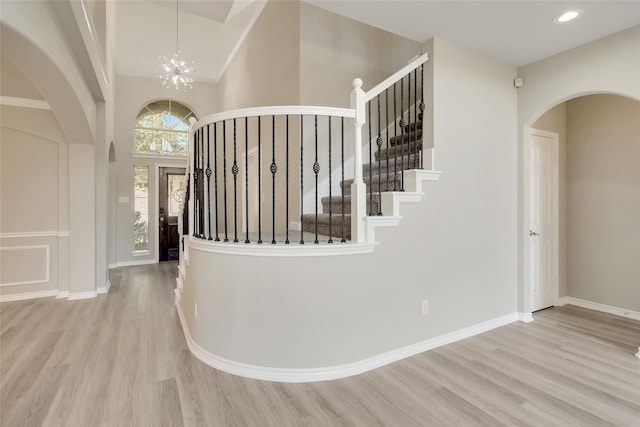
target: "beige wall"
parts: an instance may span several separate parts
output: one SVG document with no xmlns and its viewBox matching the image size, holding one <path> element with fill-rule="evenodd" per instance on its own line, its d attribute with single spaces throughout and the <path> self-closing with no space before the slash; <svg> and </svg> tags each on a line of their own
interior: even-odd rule
<svg viewBox="0 0 640 427">
<path fill-rule="evenodd" d="M 559 191 L 558 195 L 559 199 L 559 252 L 558 267 L 559 297 L 567 296 L 567 236 L 566 177 L 566 140 L 567 136 L 566 127 L 566 103 L 561 103 L 548 111 L 532 124 L 532 128 L 557 133 L 559 138 L 559 173 L 558 177 Z"/>
<path fill-rule="evenodd" d="M 640 209 L 640 102 L 632 99 L 610 95 L 591 95 L 567 101 L 567 193 L 568 295 L 576 298 L 640 312 Z"/>
<path fill-rule="evenodd" d="M 60 194 L 59 170 L 67 165 L 60 165 L 59 158 L 61 151 L 65 153 L 66 143 L 59 125 L 51 111 L 2 106 L 0 113 L 0 298 L 4 299 L 19 294 L 41 295 L 48 293 L 56 296 L 60 282 L 58 275 L 59 242 L 59 231 L 69 231 L 59 229 L 59 206 L 67 202 L 66 194 Z"/>
<path fill-rule="evenodd" d="M 319 105 L 337 107 L 349 107 L 349 94 L 353 89 L 352 82 L 357 76 L 363 80 L 364 91 L 371 88 L 402 67 L 421 50 L 419 43 L 330 12 L 305 3 L 300 3 L 300 103 L 304 105 Z"/>
<path fill-rule="evenodd" d="M 269 1 L 218 82 L 219 92 L 219 111 L 223 111 L 249 107 L 275 105 L 297 105 L 299 101 L 299 39 L 300 35 L 299 18 L 300 2 L 278 1 Z"/>
</svg>

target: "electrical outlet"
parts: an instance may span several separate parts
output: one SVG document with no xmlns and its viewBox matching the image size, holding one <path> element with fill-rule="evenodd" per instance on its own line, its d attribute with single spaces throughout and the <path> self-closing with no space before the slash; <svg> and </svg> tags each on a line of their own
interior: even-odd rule
<svg viewBox="0 0 640 427">
<path fill-rule="evenodd" d="M 198 310 L 197 303 L 194 302 L 194 316 L 197 320 L 198 314 Z"/>
<path fill-rule="evenodd" d="M 429 303 L 428 299 L 426 299 L 422 301 L 422 315 L 427 315 L 429 312 Z"/>
</svg>

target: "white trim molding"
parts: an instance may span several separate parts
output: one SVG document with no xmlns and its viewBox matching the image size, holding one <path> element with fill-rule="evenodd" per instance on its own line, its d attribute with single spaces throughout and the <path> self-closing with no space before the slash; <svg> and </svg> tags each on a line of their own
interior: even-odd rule
<svg viewBox="0 0 640 427">
<path fill-rule="evenodd" d="M 119 267 L 136 266 L 143 265 L 156 264 L 157 262 L 153 259 L 143 259 L 145 260 L 133 261 L 125 261 L 119 262 L 116 264 L 116 268 Z"/>
<path fill-rule="evenodd" d="M 109 280 L 108 279 L 104 287 L 98 287 L 96 290 L 97 294 L 99 295 L 103 294 L 107 294 L 109 290 L 111 285 Z"/>
<path fill-rule="evenodd" d="M 59 237 L 62 232 L 54 231 L 39 231 L 37 232 L 19 232 L 1 233 L 0 238 L 4 239 L 4 238 L 8 239 L 13 238 L 29 238 L 52 237 Z"/>
<path fill-rule="evenodd" d="M 636 320 L 640 320 L 640 312 L 612 306 L 600 303 L 593 302 L 567 296 L 559 298 L 558 306 L 562 306 L 568 304 L 607 313 L 629 318 Z"/>
<path fill-rule="evenodd" d="M 254 379 L 290 383 L 311 382 L 340 379 L 360 374 L 438 347 L 462 340 L 517 321 L 519 317 L 519 313 L 514 313 L 486 321 L 479 324 L 433 338 L 352 363 L 328 367 L 293 369 L 264 367 L 237 362 L 217 356 L 205 350 L 193 340 L 180 305 L 176 306 L 188 346 L 193 355 L 207 365 L 231 374 Z"/>
<path fill-rule="evenodd" d="M 16 246 L 0 247 L 0 251 L 22 250 L 45 249 L 44 257 L 45 267 L 45 274 L 44 278 L 38 279 L 15 282 L 0 283 L 0 287 L 4 287 L 24 285 L 38 284 L 43 283 L 49 283 L 51 280 L 51 245 L 25 245 L 21 246 Z"/>
<path fill-rule="evenodd" d="M 0 96 L 0 105 L 17 107 L 24 108 L 52 110 L 48 102 L 44 100 L 25 98 L 6 96 Z"/>
<path fill-rule="evenodd" d="M 47 290 L 45 291 L 27 292 L 5 295 L 0 295 L 0 302 L 7 302 L 24 300 L 40 298 L 47 297 L 57 297 L 59 291 L 55 290 Z"/>
<path fill-rule="evenodd" d="M 83 292 L 71 293 L 68 298 L 68 300 L 77 300 L 95 298 L 99 295 L 96 291 L 87 291 Z"/>
<path fill-rule="evenodd" d="M 535 320 L 532 314 L 533 313 L 523 313 L 521 312 L 516 314 L 518 314 L 518 320 L 525 323 L 529 323 L 534 321 Z"/>
</svg>

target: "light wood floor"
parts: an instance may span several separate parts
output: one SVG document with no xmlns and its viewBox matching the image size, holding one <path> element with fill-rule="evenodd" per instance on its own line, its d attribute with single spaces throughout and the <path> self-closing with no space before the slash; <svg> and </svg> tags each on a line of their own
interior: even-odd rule
<svg viewBox="0 0 640 427">
<path fill-rule="evenodd" d="M 3 427 L 24 426 L 354 426 L 618 426 L 640 426 L 640 359 L 633 356 L 640 341 L 640 322 L 569 306 L 546 310 L 535 315 L 536 321 L 528 324 L 518 322 L 466 340 L 433 350 L 362 375 L 337 381 L 303 384 L 284 384 L 245 379 L 214 370 L 194 358 L 187 348 L 172 301 L 176 263 L 112 270 L 110 294 L 91 300 L 73 301 L 45 299 L 0 304 L 0 423 Z"/>
</svg>

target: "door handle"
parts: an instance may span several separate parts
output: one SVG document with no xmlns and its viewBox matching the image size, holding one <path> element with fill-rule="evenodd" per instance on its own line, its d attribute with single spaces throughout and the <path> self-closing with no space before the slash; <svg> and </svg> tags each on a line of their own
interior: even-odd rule
<svg viewBox="0 0 640 427">
<path fill-rule="evenodd" d="M 537 233 L 530 230 L 530 236 L 539 236 L 541 235 Z"/>
</svg>

